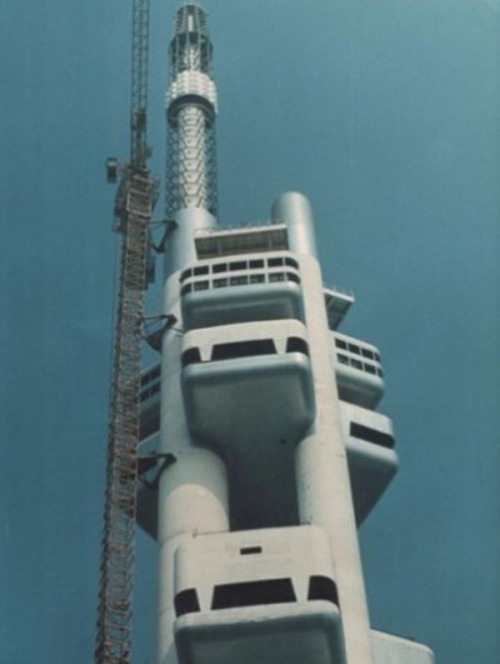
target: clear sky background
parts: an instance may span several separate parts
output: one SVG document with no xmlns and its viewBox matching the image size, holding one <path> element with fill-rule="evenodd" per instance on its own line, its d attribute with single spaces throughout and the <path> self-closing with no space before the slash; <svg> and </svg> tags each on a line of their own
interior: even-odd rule
<svg viewBox="0 0 500 664">
<path fill-rule="evenodd" d="M 315 210 L 325 281 L 354 291 L 358 300 L 342 330 L 380 346 L 388 387 L 380 409 L 394 419 L 401 465 L 399 475 L 360 532 L 373 627 L 418 639 L 435 648 L 439 664 L 497 664 L 500 660 L 500 480 L 500 351 L 500 220 L 500 0 L 207 0 L 220 99 L 219 134 L 220 219 L 227 224 L 267 219 L 272 201 L 283 190 L 297 189 L 309 196 Z M 110 232 L 114 188 L 105 184 L 104 161 L 108 155 L 128 158 L 130 0 L 18 0 L 0 5 L 1 107 L 0 196 L 2 215 L 0 318 L 0 663 L 5 664 L 88 664 L 92 659 L 100 545 L 116 237 Z M 168 46 L 176 2 L 152 0 L 150 125 L 156 175 L 163 178 L 164 104 Z M 134 664 L 155 659 L 155 545 L 139 534 Z M 160 311 L 159 284 L 148 295 L 150 315 Z"/>
</svg>

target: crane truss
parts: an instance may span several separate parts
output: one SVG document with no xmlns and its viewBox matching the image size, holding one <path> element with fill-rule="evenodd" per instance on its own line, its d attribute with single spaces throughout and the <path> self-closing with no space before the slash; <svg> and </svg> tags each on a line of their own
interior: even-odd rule
<svg viewBox="0 0 500 664">
<path fill-rule="evenodd" d="M 149 41 L 149 0 L 134 0 L 133 5 L 132 30 L 132 54 L 131 115 L 130 119 L 131 129 L 131 163 L 144 166 L 149 155 L 146 140 L 148 81 Z"/>
<path fill-rule="evenodd" d="M 144 295 L 149 238 L 149 225 L 154 197 L 155 183 L 146 169 L 129 175 L 129 187 L 126 204 L 127 220 L 123 236 L 116 327 L 108 441 L 104 526 L 102 546 L 101 575 L 97 639 L 95 657 L 96 664 L 125 664 L 130 663 L 133 573 L 136 509 L 137 452 L 139 438 L 141 325 L 144 314 Z"/>
<path fill-rule="evenodd" d="M 149 32 L 149 0 L 133 0 L 131 121 L 131 151 L 130 164 L 124 168 L 115 203 L 115 227 L 122 235 L 122 242 L 109 416 L 103 537 L 101 554 L 100 585 L 95 660 L 96 664 L 129 664 L 131 660 L 131 631 L 133 574 L 135 543 L 137 456 L 139 438 L 140 394 L 141 328 L 144 315 L 144 293 L 147 282 L 147 270 L 150 239 L 150 221 L 157 194 L 157 183 L 151 177 L 145 163 L 149 155 L 146 141 Z"/>
</svg>

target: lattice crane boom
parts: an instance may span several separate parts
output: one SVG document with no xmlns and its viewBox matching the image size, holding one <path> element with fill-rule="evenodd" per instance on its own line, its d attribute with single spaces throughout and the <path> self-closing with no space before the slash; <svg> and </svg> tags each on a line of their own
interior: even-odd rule
<svg viewBox="0 0 500 664">
<path fill-rule="evenodd" d="M 131 135 L 130 156 L 131 164 L 141 168 L 145 166 L 149 153 L 146 139 L 147 117 L 148 79 L 149 45 L 149 0 L 133 0 L 132 52 L 131 113 L 130 123 L 131 127 Z"/>
<path fill-rule="evenodd" d="M 149 152 L 146 141 L 149 33 L 149 0 L 133 0 L 131 122 L 131 147 L 130 162 L 121 169 L 121 179 L 115 201 L 115 229 L 122 234 L 121 255 L 108 430 L 105 502 L 101 559 L 99 603 L 95 655 L 95 664 L 129 664 L 131 657 L 131 632 L 133 571 L 135 540 L 137 457 L 139 433 L 141 337 L 140 331 L 144 314 L 144 291 L 146 287 L 150 237 L 150 221 L 158 189 L 147 167 Z"/>
</svg>

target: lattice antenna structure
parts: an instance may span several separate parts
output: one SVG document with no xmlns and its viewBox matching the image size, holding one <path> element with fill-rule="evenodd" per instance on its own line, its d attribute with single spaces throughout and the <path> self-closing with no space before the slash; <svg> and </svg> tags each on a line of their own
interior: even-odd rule
<svg viewBox="0 0 500 664">
<path fill-rule="evenodd" d="M 179 209 L 194 207 L 205 209 L 217 216 L 217 177 L 215 123 L 217 108 L 217 92 L 212 76 L 212 58 L 213 48 L 208 32 L 205 12 L 198 5 L 188 4 L 179 9 L 176 16 L 175 32 L 170 44 L 170 84 L 167 94 L 167 113 L 168 127 L 167 150 L 166 207 L 168 219 Z"/>
<path fill-rule="evenodd" d="M 137 456 L 139 437 L 139 408 L 141 345 L 141 326 L 144 315 L 144 291 L 146 287 L 148 260 L 150 245 L 150 221 L 157 194 L 157 184 L 151 177 L 146 162 L 149 155 L 146 139 L 149 24 L 149 0 L 133 0 L 131 124 L 131 162 L 120 170 L 122 175 L 115 201 L 115 230 L 122 234 L 122 241 L 109 415 L 104 520 L 101 556 L 100 585 L 95 657 L 96 664 L 129 664 L 131 657 L 131 635 L 133 568 L 135 543 Z M 108 161 L 108 179 L 113 181 L 113 164 Z"/>
</svg>

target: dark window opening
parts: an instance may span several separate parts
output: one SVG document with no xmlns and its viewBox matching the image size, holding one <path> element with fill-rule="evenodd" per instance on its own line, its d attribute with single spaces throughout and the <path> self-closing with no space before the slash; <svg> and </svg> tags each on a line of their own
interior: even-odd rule
<svg viewBox="0 0 500 664">
<path fill-rule="evenodd" d="M 335 346 L 341 349 L 347 350 L 347 345 L 345 341 L 339 339 L 335 339 Z"/>
<path fill-rule="evenodd" d="M 283 258 L 281 257 L 277 257 L 279 258 L 274 258 L 268 259 L 268 265 L 269 267 L 273 267 L 282 266 L 283 264 Z"/>
<path fill-rule="evenodd" d="M 350 363 L 353 367 L 359 369 L 361 371 L 363 366 L 361 362 L 355 359 L 351 359 Z"/>
<path fill-rule="evenodd" d="M 288 265 L 294 267 L 298 269 L 299 266 L 297 261 L 294 259 L 289 257 L 285 257 L 284 261 L 286 265 Z"/>
<path fill-rule="evenodd" d="M 258 546 L 253 546 L 251 547 L 245 547 L 240 549 L 240 555 L 251 555 L 258 554 L 262 553 L 262 547 Z"/>
<path fill-rule="evenodd" d="M 192 270 L 190 269 L 186 269 L 181 273 L 180 280 L 181 282 L 185 280 L 187 278 L 191 276 L 192 272 Z"/>
<path fill-rule="evenodd" d="M 204 275 L 209 273 L 209 267 L 207 266 L 198 266 L 200 267 L 195 267 L 193 271 L 194 276 Z"/>
<path fill-rule="evenodd" d="M 232 271 L 243 270 L 247 269 L 247 265 L 246 261 L 239 261 L 237 262 L 233 262 L 229 264 L 229 269 Z"/>
<path fill-rule="evenodd" d="M 346 356 L 342 354 L 337 354 L 337 358 L 339 362 L 339 363 L 348 365 L 349 363 L 349 358 Z"/>
<path fill-rule="evenodd" d="M 353 353 L 358 354 L 360 354 L 360 348 L 356 345 L 349 343 L 348 346 L 348 350 Z"/>
<path fill-rule="evenodd" d="M 367 358 L 372 359 L 374 358 L 373 352 L 367 349 L 362 348 L 361 351 L 362 355 Z"/>
<path fill-rule="evenodd" d="M 311 576 L 309 581 L 308 600 L 323 600 L 328 601 L 338 606 L 339 604 L 338 593 L 336 585 L 332 579 L 322 576 Z"/>
<path fill-rule="evenodd" d="M 194 282 L 194 289 L 195 291 L 206 290 L 209 288 L 209 282 L 207 281 L 197 281 L 199 282 Z"/>
<path fill-rule="evenodd" d="M 140 402 L 144 401 L 155 394 L 157 394 L 160 390 L 160 382 L 158 382 L 149 387 L 141 391 L 140 396 Z"/>
<path fill-rule="evenodd" d="M 240 358 L 244 357 L 275 354 L 276 352 L 274 341 L 271 339 L 258 339 L 256 340 L 251 340 L 214 345 L 211 359 L 214 361 Z"/>
<path fill-rule="evenodd" d="M 231 277 L 230 280 L 230 284 L 231 286 L 238 285 L 246 285 L 248 282 L 248 277 L 246 276 L 240 276 L 236 277 Z"/>
<path fill-rule="evenodd" d="M 357 423 L 351 422 L 350 429 L 350 435 L 356 438 L 382 446 L 390 449 L 394 448 L 395 442 L 393 436 L 388 434 Z"/>
<path fill-rule="evenodd" d="M 376 375 L 376 369 L 373 365 L 367 364 L 365 363 L 363 366 L 366 372 Z"/>
<path fill-rule="evenodd" d="M 295 352 L 299 352 L 309 356 L 308 346 L 304 339 L 297 337 L 289 337 L 287 340 L 286 352 L 289 353 Z"/>
<path fill-rule="evenodd" d="M 228 271 L 227 270 L 227 264 L 225 263 L 220 263 L 218 264 L 214 264 L 212 267 L 212 271 L 215 273 L 219 273 Z"/>
<path fill-rule="evenodd" d="M 178 593 L 174 599 L 175 612 L 177 617 L 179 617 L 188 613 L 200 612 L 200 607 L 197 593 L 195 589 L 188 589 Z"/>
<path fill-rule="evenodd" d="M 146 373 L 142 375 L 140 381 L 141 385 L 144 385 L 150 382 L 159 377 L 161 372 L 161 368 L 159 364 L 153 368 L 153 369 Z"/>
<path fill-rule="evenodd" d="M 286 272 L 287 279 L 296 283 L 300 283 L 300 279 L 299 276 L 293 273 L 288 272 L 287 274 Z"/>
<path fill-rule="evenodd" d="M 182 296 L 191 292 L 192 290 L 192 285 L 190 284 L 186 284 L 181 290 L 181 294 Z"/>
<path fill-rule="evenodd" d="M 376 370 L 377 375 L 381 377 L 383 377 L 383 375 L 384 375 L 382 370 L 381 369 L 377 367 Z"/>
<path fill-rule="evenodd" d="M 270 273 L 269 276 L 269 282 L 277 282 L 284 281 L 285 277 L 284 273 Z"/>
<path fill-rule="evenodd" d="M 220 278 L 218 279 L 214 279 L 213 283 L 213 287 L 216 288 L 226 287 L 228 285 L 228 281 L 227 278 Z"/>
<path fill-rule="evenodd" d="M 145 438 L 158 431 L 160 425 L 159 416 L 159 409 L 155 409 L 151 411 L 145 417 L 145 413 L 141 414 L 140 423 L 140 436 L 141 440 Z"/>
<path fill-rule="evenodd" d="M 249 265 L 250 269 L 264 268 L 264 261 L 262 260 L 251 260 L 250 262 L 249 260 Z"/>
<path fill-rule="evenodd" d="M 261 283 L 265 282 L 265 275 L 263 274 L 252 274 L 254 275 L 250 275 L 250 283 Z"/>
<path fill-rule="evenodd" d="M 374 355 L 374 359 L 378 362 L 380 362 L 380 356 L 379 354 L 375 352 Z"/>
<path fill-rule="evenodd" d="M 188 366 L 189 364 L 201 362 L 201 356 L 199 348 L 195 347 L 187 350 L 182 353 L 181 359 L 181 363 L 183 367 Z"/>
<path fill-rule="evenodd" d="M 221 585 L 215 587 L 212 602 L 212 610 L 216 610 L 237 607 L 261 605 L 265 605 L 288 602 L 295 602 L 296 598 L 292 582 L 290 578 L 276 579 Z"/>
</svg>

